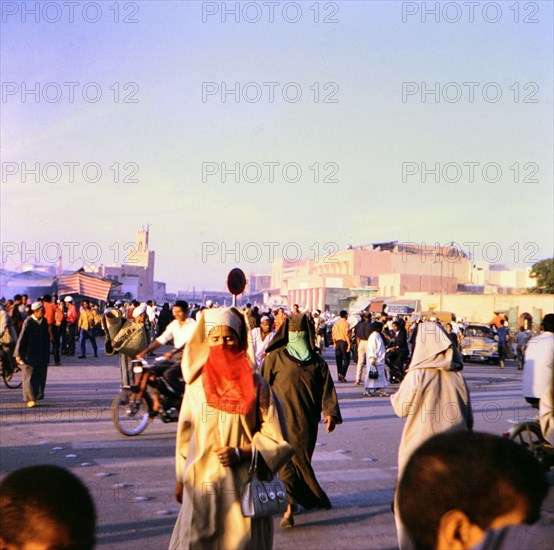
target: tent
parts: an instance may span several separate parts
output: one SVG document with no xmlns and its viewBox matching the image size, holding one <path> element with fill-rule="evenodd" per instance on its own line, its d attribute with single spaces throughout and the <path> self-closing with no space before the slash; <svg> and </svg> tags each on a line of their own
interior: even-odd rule
<svg viewBox="0 0 554 550">
<path fill-rule="evenodd" d="M 93 275 L 82 272 L 78 272 L 68 275 L 63 275 L 58 278 L 58 295 L 77 294 L 89 298 L 105 301 L 107 301 L 112 286 L 121 284 L 108 279 L 99 278 Z"/>
</svg>

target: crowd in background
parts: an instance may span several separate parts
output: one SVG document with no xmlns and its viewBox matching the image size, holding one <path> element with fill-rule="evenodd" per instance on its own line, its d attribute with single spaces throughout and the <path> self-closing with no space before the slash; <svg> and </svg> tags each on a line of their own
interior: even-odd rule
<svg viewBox="0 0 554 550">
<path fill-rule="evenodd" d="M 322 414 L 329 433 L 342 421 L 337 395 L 323 352 L 332 344 L 337 365 L 337 383 L 345 383 L 351 358 L 356 366 L 355 385 L 363 385 L 365 397 L 388 397 L 388 383 L 401 384 L 390 400 L 395 413 L 405 421 L 398 454 L 399 490 L 395 494 L 394 507 L 400 549 L 432 548 L 443 543 L 466 549 L 487 540 L 486 528 L 510 525 L 495 520 L 504 516 L 495 508 L 494 489 L 490 494 L 480 487 L 479 475 L 491 475 L 478 469 L 465 481 L 487 506 L 486 517 L 473 518 L 470 504 L 472 495 L 457 489 L 450 500 L 429 502 L 427 506 L 435 515 L 412 515 L 412 501 L 435 472 L 429 465 L 428 456 L 435 462 L 445 460 L 453 472 L 448 479 L 459 479 L 473 468 L 475 451 L 495 463 L 495 483 L 509 488 L 515 495 L 501 511 L 517 515 L 517 523 L 536 521 L 547 489 L 543 475 L 536 475 L 524 492 L 513 464 L 535 469 L 529 457 L 485 434 L 466 435 L 474 428 L 469 389 L 461 373 L 464 364 L 460 351 L 467 324 L 453 314 L 447 319 L 362 312 L 350 316 L 345 309 L 337 316 L 319 311 L 304 311 L 296 304 L 288 311 L 282 307 L 219 308 L 208 299 L 204 304 L 191 307 L 184 357 L 177 365 L 185 380 L 189 397 L 183 401 L 177 436 L 177 498 L 183 503 L 170 546 L 175 549 L 202 542 L 207 534 L 197 530 L 194 517 L 210 517 L 220 505 L 219 501 L 187 502 L 189 470 L 197 459 L 199 471 L 219 471 L 220 467 L 231 468 L 245 480 L 256 443 L 266 466 L 284 480 L 288 501 L 280 527 L 291 528 L 299 508 L 329 508 L 332 504 L 317 481 L 311 463 Z M 85 358 L 87 341 L 98 357 L 97 335 L 106 334 L 106 343 L 117 345 L 104 321 L 110 313 L 123 320 L 122 326 L 139 323 L 146 336 L 139 358 L 166 343 L 172 324 L 178 321 L 184 326 L 190 309 L 185 301 L 159 307 L 152 301 L 108 301 L 103 311 L 85 298 L 77 307 L 72 296 L 46 295 L 30 304 L 27 296 L 17 295 L 0 306 L 0 333 L 3 347 L 22 368 L 24 401 L 32 408 L 44 395 L 47 365 L 51 354 L 59 367 L 62 355 L 74 356 L 77 340 L 80 346 L 80 358 Z M 514 346 L 518 368 L 524 368 L 524 394 L 529 403 L 540 408 L 545 438 L 554 441 L 552 366 L 554 355 L 554 314 L 544 316 L 540 334 L 522 326 L 512 335 L 505 317 L 498 315 L 489 324 L 497 340 L 500 369 Z M 245 518 L 232 500 L 223 511 L 230 520 L 214 526 L 209 538 L 238 549 L 241 540 L 256 541 L 256 548 L 272 548 L 271 522 Z M 198 421 L 195 404 L 208 402 L 218 413 L 208 423 Z M 190 428 L 198 430 L 205 449 L 196 455 L 189 454 Z M 240 432 L 229 431 L 222 416 L 232 412 L 242 417 Z M 452 512 L 460 513 L 455 520 L 476 535 L 468 536 L 449 528 Z M 418 411 L 440 410 L 453 406 L 455 421 L 442 415 L 419 415 Z M 454 457 L 448 455 L 458 442 L 460 449 Z M 523 498 L 527 503 L 524 513 L 517 505 Z M 229 412 L 229 402 L 237 409 Z M 467 458 L 460 452 L 467 447 Z M 271 414 L 280 420 L 272 423 Z"/>
</svg>

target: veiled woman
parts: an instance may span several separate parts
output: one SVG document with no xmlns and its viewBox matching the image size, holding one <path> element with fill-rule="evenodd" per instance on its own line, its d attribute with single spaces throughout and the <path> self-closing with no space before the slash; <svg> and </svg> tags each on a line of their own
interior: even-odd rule
<svg viewBox="0 0 554 550">
<path fill-rule="evenodd" d="M 391 396 L 391 402 L 396 414 L 404 420 L 404 426 L 398 453 L 398 474 L 400 478 L 411 454 L 425 441 L 435 434 L 445 431 L 471 430 L 473 426 L 473 418 L 468 387 L 461 373 L 463 362 L 460 352 L 455 348 L 443 327 L 434 322 L 423 322 L 418 326 L 413 357 L 406 375 L 397 392 Z M 400 549 L 413 548 L 396 513 L 395 517 Z"/>
<path fill-rule="evenodd" d="M 295 505 L 299 504 L 305 508 L 331 508 L 331 504 L 327 496 L 318 483 L 311 465 L 311 460 L 315 447 L 320 419 L 322 411 L 327 432 L 333 431 L 336 424 L 342 423 L 342 419 L 335 389 L 327 364 L 315 350 L 313 325 L 305 314 L 298 314 L 284 320 L 267 350 L 267 354 L 261 369 L 262 374 L 272 387 L 285 406 L 289 440 L 295 452 L 293 459 L 280 470 L 279 475 L 286 486 L 290 504 L 281 523 L 281 527 L 292 527 L 294 523 L 293 515 Z"/>
<path fill-rule="evenodd" d="M 293 452 L 286 440 L 286 430 L 281 405 L 264 379 L 253 371 L 253 362 L 248 354 L 247 326 L 243 314 L 235 308 L 205 309 L 198 317 L 195 331 L 185 349 L 182 365 L 184 377 L 187 387 L 180 414 L 177 432 L 176 459 L 176 498 L 182 504 L 170 544 L 170 550 L 263 550 L 272 548 L 273 534 L 273 521 L 271 516 L 254 519 L 243 517 L 241 510 L 241 492 L 248 477 L 253 445 L 258 451 L 258 468 L 276 471 L 289 459 Z"/>
</svg>

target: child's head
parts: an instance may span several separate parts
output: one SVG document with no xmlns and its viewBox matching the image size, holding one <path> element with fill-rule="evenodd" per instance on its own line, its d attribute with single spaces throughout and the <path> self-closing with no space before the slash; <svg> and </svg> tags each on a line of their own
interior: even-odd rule
<svg viewBox="0 0 554 550">
<path fill-rule="evenodd" d="M 20 469 L 8 475 L 0 485 L 0 548 L 10 550 L 88 550 L 94 548 L 95 538 L 96 515 L 94 504 L 88 490 L 78 478 L 65 469 L 56 466 L 40 465 Z"/>
<path fill-rule="evenodd" d="M 410 458 L 398 486 L 398 506 L 401 518 L 418 550 L 433 550 L 437 548 L 448 548 L 452 550 L 470 548 L 479 542 L 487 529 L 522 523 L 533 523 L 538 519 L 542 502 L 548 491 L 547 477 L 541 466 L 530 452 L 513 442 L 491 434 L 471 432 L 450 432 L 434 436 L 418 448 Z"/>
</svg>

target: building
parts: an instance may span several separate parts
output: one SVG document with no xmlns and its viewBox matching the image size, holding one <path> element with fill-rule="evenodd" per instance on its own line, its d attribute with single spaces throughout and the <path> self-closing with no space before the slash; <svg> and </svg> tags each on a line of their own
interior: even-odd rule
<svg viewBox="0 0 554 550">
<path fill-rule="evenodd" d="M 375 243 L 349 249 L 315 259 L 292 261 L 281 258 L 272 262 L 271 289 L 268 293 L 269 305 L 279 303 L 291 305 L 296 303 L 305 308 L 338 311 L 360 296 L 359 289 L 378 290 L 378 294 L 384 296 L 402 296 L 410 292 L 427 292 L 437 294 L 455 292 L 458 285 L 471 283 L 471 262 L 466 254 L 453 246 L 431 246 L 394 242 Z"/>
<path fill-rule="evenodd" d="M 90 268 L 98 276 L 109 278 L 122 284 L 118 289 L 118 297 L 128 299 L 135 299 L 142 302 L 151 299 L 161 302 L 165 302 L 165 283 L 154 281 L 155 252 L 149 249 L 149 228 L 143 228 L 137 232 L 135 248 L 128 251 L 126 262 L 120 265 L 102 265 Z"/>
</svg>

